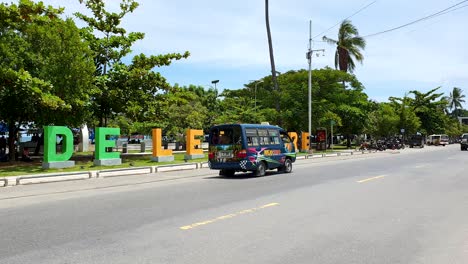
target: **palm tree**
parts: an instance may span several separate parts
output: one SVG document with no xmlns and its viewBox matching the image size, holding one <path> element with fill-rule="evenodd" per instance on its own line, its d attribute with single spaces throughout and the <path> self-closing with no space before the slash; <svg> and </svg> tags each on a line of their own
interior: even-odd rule
<svg viewBox="0 0 468 264">
<path fill-rule="evenodd" d="M 355 26 L 351 24 L 350 20 L 344 20 L 341 24 L 339 29 L 338 36 L 338 40 L 330 39 L 323 35 L 323 40 L 329 43 L 337 46 L 335 57 L 335 68 L 345 72 L 353 72 L 355 68 L 355 64 L 353 58 L 357 61 L 362 63 L 364 58 L 361 52 L 366 46 L 366 42 L 364 38 L 360 37 L 358 31 Z"/>
<path fill-rule="evenodd" d="M 462 103 L 466 102 L 465 101 L 463 98 L 465 98 L 465 95 L 462 94 L 463 90 L 457 87 L 454 87 L 452 93 L 451 91 L 448 98 L 447 99 L 448 101 L 448 105 L 450 109 L 453 109 L 452 114 L 456 113 L 458 109 L 464 108 L 462 107 Z"/>
<path fill-rule="evenodd" d="M 265 16 L 267 33 L 269 49 L 271 67 L 273 84 L 276 92 L 280 91 L 279 90 L 277 79 L 275 65 L 273 51 L 272 40 L 269 21 L 269 1 L 265 0 Z M 276 110 L 278 114 L 278 125 L 281 125 L 281 118 L 279 114 L 280 110 L 280 106 L 279 101 L 278 99 L 276 102 Z"/>
</svg>

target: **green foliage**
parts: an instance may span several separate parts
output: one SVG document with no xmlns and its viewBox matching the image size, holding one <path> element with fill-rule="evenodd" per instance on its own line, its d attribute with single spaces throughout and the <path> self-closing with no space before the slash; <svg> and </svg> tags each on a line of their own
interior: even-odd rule
<svg viewBox="0 0 468 264">
<path fill-rule="evenodd" d="M 441 88 L 439 87 L 424 93 L 416 90 L 410 91 L 410 94 L 414 96 L 414 98 L 405 96 L 404 98 L 390 97 L 389 99 L 394 107 L 400 115 L 400 128 L 405 128 L 408 134 L 418 131 L 427 135 L 434 134 L 440 134 L 445 133 L 454 136 L 462 132 L 462 127 L 459 126 L 456 119 L 452 119 L 445 111 L 448 104 L 448 97 L 443 97 L 443 93 L 435 93 Z M 464 110 L 459 109 L 459 113 Z"/>
<path fill-rule="evenodd" d="M 463 125 L 465 124 L 461 125 L 460 129 L 462 133 L 468 133 L 468 125 Z"/>
<path fill-rule="evenodd" d="M 281 108 L 280 116 L 283 121 L 282 126 L 287 130 L 300 132 L 308 130 L 308 81 L 308 73 L 305 69 L 297 71 L 290 71 L 279 76 L 281 90 L 278 94 L 273 88 L 271 76 L 265 76 L 261 82 L 257 82 L 257 113 L 255 109 L 255 82 L 247 84 L 245 89 L 223 92 L 224 99 L 221 104 L 223 111 L 217 121 L 221 123 L 246 122 L 258 123 L 263 120 L 274 124 L 278 117 L 276 110 L 276 103 L 280 102 Z M 347 73 L 329 68 L 313 70 L 312 105 L 312 124 L 313 132 L 317 127 L 329 126 L 331 120 L 336 121 L 335 133 L 358 133 L 362 132 L 367 121 L 367 114 L 371 106 L 369 102 L 361 84 L 354 76 Z M 344 88 L 342 81 L 349 83 L 349 87 Z"/>
<path fill-rule="evenodd" d="M 460 124 L 458 120 L 454 119 L 451 119 L 447 120 L 447 125 L 445 130 L 445 134 L 449 135 L 451 137 L 456 138 L 460 136 L 461 134 L 465 133 L 463 130 L 463 126 Z"/>
<path fill-rule="evenodd" d="M 367 125 L 367 133 L 378 138 L 383 137 L 389 137 L 399 133 L 399 126 L 400 118 L 395 110 L 395 108 L 391 105 L 387 103 L 378 104 L 378 110 L 372 111 L 369 115 L 369 122 Z"/>
<path fill-rule="evenodd" d="M 241 90 L 225 90 L 222 95 L 225 99 L 220 102 L 220 113 L 215 120 L 215 124 L 230 123 L 259 123 L 263 121 L 270 122 L 276 119 L 272 119 L 276 116 L 276 110 L 272 111 L 274 109 L 255 109 L 255 102 L 248 90 L 243 89 Z"/>
<path fill-rule="evenodd" d="M 180 87 L 176 86 L 167 93 L 161 96 L 158 100 L 162 102 L 164 111 L 162 116 L 164 117 L 165 123 L 164 132 L 168 135 L 177 136 L 181 136 L 185 134 L 186 129 L 203 129 L 208 115 L 207 107 L 205 107 L 197 94 L 185 87 Z"/>
<path fill-rule="evenodd" d="M 389 98 L 391 105 L 399 117 L 399 119 L 396 125 L 396 134 L 400 133 L 400 130 L 403 129 L 405 130 L 405 134 L 410 135 L 418 133 L 416 132 L 421 132 L 426 133 L 426 131 L 420 131 L 421 126 L 421 122 L 419 118 L 416 114 L 412 105 L 412 99 L 406 96 L 404 98 L 400 98 L 392 97 Z"/>
<path fill-rule="evenodd" d="M 86 103 L 89 96 L 89 84 L 92 79 L 93 65 L 89 58 L 89 50 L 80 38 L 79 31 L 71 20 L 63 20 L 59 18 L 62 10 L 44 6 L 41 2 L 37 3 L 27 0 L 21 0 L 18 5 L 0 4 L 0 57 L 5 59 L 0 60 L 0 106 L 3 110 L 0 114 L 0 119 L 6 121 L 9 127 L 10 143 L 10 150 L 14 149 L 13 144 L 19 126 L 26 124 L 32 125 L 53 124 L 80 124 L 85 115 Z M 14 151 L 9 153 L 14 156 Z"/>
<path fill-rule="evenodd" d="M 444 133 L 449 119 L 444 110 L 446 109 L 447 102 L 443 97 L 442 99 L 443 93 L 434 93 L 441 87 L 439 87 L 424 93 L 414 90 L 409 93 L 414 95 L 414 99 L 410 101 L 410 105 L 411 105 L 416 115 L 420 119 L 421 123 L 421 129 L 423 133 L 430 134 L 439 134 Z"/>
<path fill-rule="evenodd" d="M 80 36 L 80 31 L 71 19 L 63 20 L 55 19 L 46 25 L 31 25 L 24 36 L 26 40 L 30 45 L 31 52 L 34 54 L 33 61 L 35 67 L 28 67 L 31 74 L 41 79 L 49 81 L 52 85 L 51 93 L 62 99 L 70 107 L 59 109 L 52 109 L 46 108 L 34 119 L 37 125 L 59 124 L 78 127 L 89 117 L 88 104 L 89 100 L 97 92 L 92 85 L 94 68 L 90 49 L 82 40 Z"/>
<path fill-rule="evenodd" d="M 131 13 L 139 6 L 135 0 L 122 0 L 119 14 L 106 11 L 104 0 L 81 0 L 91 12 L 93 16 L 87 16 L 81 13 L 75 13 L 77 17 L 86 22 L 88 26 L 82 33 L 83 37 L 87 40 L 94 53 L 95 72 L 96 76 L 95 85 L 100 91 L 92 99 L 92 110 L 100 126 L 106 126 L 109 119 L 123 114 L 132 122 L 158 122 L 158 106 L 156 100 L 159 91 L 169 89 L 169 85 L 164 77 L 151 70 L 156 67 L 167 66 L 174 60 L 178 60 L 189 57 L 189 51 L 182 54 L 175 53 L 153 56 L 148 56 L 141 54 L 134 56 L 130 65 L 126 65 L 121 61 L 123 57 L 130 54 L 132 45 L 137 41 L 144 39 L 144 34 L 140 32 L 128 32 L 120 26 L 122 20 L 127 14 Z"/>
</svg>

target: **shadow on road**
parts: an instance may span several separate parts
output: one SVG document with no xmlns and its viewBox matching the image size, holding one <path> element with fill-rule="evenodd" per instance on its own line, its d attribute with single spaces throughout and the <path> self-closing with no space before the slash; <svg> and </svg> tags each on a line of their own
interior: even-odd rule
<svg viewBox="0 0 468 264">
<path fill-rule="evenodd" d="M 205 179 L 214 179 L 233 180 L 239 180 L 254 179 L 272 176 L 279 174 L 282 174 L 276 171 L 267 171 L 265 175 L 261 177 L 255 176 L 255 174 L 251 172 L 243 172 L 237 173 L 233 176 L 213 176 L 202 178 Z"/>
</svg>

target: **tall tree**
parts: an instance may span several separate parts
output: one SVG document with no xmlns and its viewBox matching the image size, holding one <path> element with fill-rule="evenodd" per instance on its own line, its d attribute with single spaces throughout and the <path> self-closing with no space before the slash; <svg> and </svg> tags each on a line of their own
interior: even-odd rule
<svg viewBox="0 0 468 264">
<path fill-rule="evenodd" d="M 396 128 L 395 134 L 401 133 L 401 129 L 404 129 L 404 135 L 411 135 L 421 131 L 418 130 L 421 126 L 421 122 L 416 114 L 412 105 L 412 99 L 405 94 L 404 98 L 391 97 L 389 98 L 390 104 L 393 108 L 395 112 L 399 117 Z"/>
<path fill-rule="evenodd" d="M 81 13 L 74 14 L 88 24 L 88 28 L 84 33 L 84 37 L 90 44 L 95 54 L 94 59 L 96 67 L 96 79 L 95 84 L 100 92 L 94 96 L 93 105 L 94 114 L 98 118 L 99 126 L 106 126 L 109 118 L 129 111 L 131 117 L 138 111 L 139 117 L 146 116 L 155 116 L 151 113 L 147 113 L 146 109 L 152 110 L 155 97 L 159 89 L 168 89 L 169 85 L 164 77 L 152 71 L 152 68 L 171 65 L 172 60 L 178 60 L 190 56 L 188 51 L 183 54 L 175 53 L 153 56 L 138 55 L 133 58 L 131 65 L 122 64 L 122 58 L 130 54 L 132 45 L 137 41 L 144 39 L 144 33 L 138 32 L 127 33 L 125 29 L 120 26 L 122 20 L 128 13 L 132 13 L 139 5 L 135 0 L 122 0 L 120 4 L 120 13 L 107 12 L 104 0 L 80 0 L 91 11 L 93 16 L 87 16 Z M 139 105 L 140 109 L 134 110 Z M 130 105 L 130 109 L 125 106 Z"/>
<path fill-rule="evenodd" d="M 34 55 L 37 67 L 31 67 L 29 71 L 31 75 L 47 81 L 52 84 L 52 93 L 64 101 L 70 107 L 52 110 L 46 108 L 39 112 L 34 121 L 38 125 L 49 125 L 51 124 L 78 127 L 89 117 L 90 113 L 88 106 L 92 96 L 96 91 L 93 86 L 94 76 L 94 66 L 92 58 L 92 53 L 87 43 L 82 40 L 79 30 L 72 19 L 68 17 L 65 21 L 60 19 L 54 19 L 46 25 L 29 25 L 30 28 L 24 36 L 30 45 L 31 51 Z"/>
<path fill-rule="evenodd" d="M 262 78 L 263 82 L 257 84 L 257 109 L 259 116 L 249 113 L 246 109 L 253 108 L 254 103 L 252 96 L 252 89 L 255 88 L 255 83 L 249 83 L 245 89 L 226 92 L 223 93 L 224 99 L 222 103 L 223 109 L 219 120 L 249 121 L 256 122 L 256 120 L 274 122 L 280 114 L 284 121 L 282 127 L 288 130 L 297 132 L 306 131 L 308 126 L 307 111 L 307 89 L 308 71 L 304 70 L 283 72 L 278 80 L 283 89 L 278 97 L 267 83 L 271 83 L 271 75 Z M 327 67 L 313 72 L 314 82 L 312 91 L 314 119 L 312 123 L 313 130 L 321 126 L 329 126 L 330 120 L 334 120 L 340 128 L 335 127 L 335 132 L 345 134 L 357 134 L 362 132 L 367 120 L 369 109 L 369 104 L 367 100 L 367 96 L 363 91 L 363 86 L 354 75 Z M 275 105 L 277 101 L 281 102 L 282 108 L 281 113 L 275 112 Z M 340 84 L 344 81 L 348 82 L 350 86 L 347 90 Z M 239 108 L 239 101 L 243 106 Z"/>
<path fill-rule="evenodd" d="M 381 103 L 377 105 L 377 109 L 369 114 L 369 121 L 367 125 L 367 132 L 373 136 L 378 137 L 386 137 L 393 136 L 398 133 L 398 125 L 399 119 L 398 115 L 395 110 L 390 104 L 386 103 Z"/>
<path fill-rule="evenodd" d="M 414 99 L 411 100 L 410 103 L 415 113 L 420 119 L 421 123 L 422 132 L 427 134 L 431 134 L 435 133 L 437 134 L 444 133 L 449 119 L 444 110 L 447 104 L 446 99 L 442 97 L 444 93 L 436 93 L 440 86 L 425 93 L 415 90 L 408 92 L 414 95 Z"/>
<path fill-rule="evenodd" d="M 448 106 L 451 111 L 452 109 L 452 114 L 457 114 L 457 110 L 463 108 L 461 104 L 465 102 L 464 98 L 466 97 L 464 96 L 462 88 L 454 87 L 452 91 L 453 92 L 450 92 L 448 99 L 447 97 L 448 102 Z"/>
<path fill-rule="evenodd" d="M 78 29 L 71 19 L 63 20 L 58 17 L 63 10 L 26 0 L 21 0 L 18 5 L 0 4 L 0 58 L 0 90 L 0 120 L 4 120 L 8 124 L 10 157 L 14 157 L 15 149 L 14 144 L 21 126 L 48 124 L 72 125 L 80 122 L 83 117 L 84 110 L 89 97 L 90 83 L 94 69 L 92 62 L 88 59 L 90 51 L 80 37 Z"/>
<path fill-rule="evenodd" d="M 366 43 L 364 38 L 360 37 L 357 29 L 349 20 L 345 20 L 341 23 L 338 34 L 338 39 L 336 40 L 323 36 L 323 40 L 329 43 L 337 46 L 335 54 L 335 68 L 345 72 L 353 72 L 355 68 L 355 63 L 353 58 L 357 61 L 362 63 L 364 57 L 361 52 L 361 50 L 365 49 Z"/>
<path fill-rule="evenodd" d="M 167 121 L 164 129 L 167 134 L 178 137 L 182 141 L 185 134 L 185 130 L 189 128 L 194 129 L 203 129 L 204 123 L 207 119 L 208 115 L 208 111 L 206 107 L 202 105 L 202 101 L 194 91 L 184 87 L 179 87 L 177 86 L 172 88 L 169 92 L 163 95 L 161 99 L 164 106 L 165 111 L 164 115 Z"/>
<path fill-rule="evenodd" d="M 224 98 L 220 103 L 221 114 L 216 117 L 215 123 L 259 123 L 263 121 L 273 122 L 276 120 L 273 118 L 268 120 L 268 116 L 276 117 L 274 107 L 273 105 L 271 109 L 255 109 L 255 100 L 251 97 L 251 93 L 246 89 L 241 89 L 237 90 L 224 90 L 222 94 Z M 269 112 L 273 112 L 273 114 L 267 113 Z"/>
<path fill-rule="evenodd" d="M 278 95 L 279 91 L 279 88 L 277 78 L 277 73 L 275 65 L 273 50 L 272 38 L 271 34 L 269 18 L 269 1 L 265 0 L 265 14 L 266 26 L 268 42 L 270 59 L 272 76 L 272 79 L 275 91 Z M 280 111 L 280 103 L 278 100 L 275 105 L 276 109 L 276 110 L 279 114 Z M 278 116 L 278 124 L 281 125 L 281 118 L 282 117 Z"/>
</svg>

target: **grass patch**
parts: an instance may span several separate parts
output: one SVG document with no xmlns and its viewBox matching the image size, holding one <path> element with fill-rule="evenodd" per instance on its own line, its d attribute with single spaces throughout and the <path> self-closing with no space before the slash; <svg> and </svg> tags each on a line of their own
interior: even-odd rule
<svg viewBox="0 0 468 264">
<path fill-rule="evenodd" d="M 41 160 L 37 160 L 33 162 L 29 163 L 18 161 L 8 162 L 0 165 L 0 177 L 24 175 L 34 174 L 68 172 L 74 172 L 96 170 L 101 170 L 121 168 L 139 167 L 152 166 L 188 163 L 199 162 L 207 162 L 207 153 L 204 158 L 184 161 L 185 153 L 174 153 L 174 161 L 170 162 L 155 162 L 151 161 L 151 153 L 140 155 L 127 155 L 121 156 L 123 164 L 114 166 L 94 166 L 92 159 L 92 153 L 88 154 L 74 154 L 71 160 L 75 160 L 75 166 L 73 167 L 61 169 L 43 169 Z"/>
</svg>

